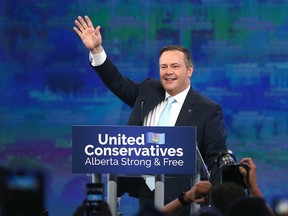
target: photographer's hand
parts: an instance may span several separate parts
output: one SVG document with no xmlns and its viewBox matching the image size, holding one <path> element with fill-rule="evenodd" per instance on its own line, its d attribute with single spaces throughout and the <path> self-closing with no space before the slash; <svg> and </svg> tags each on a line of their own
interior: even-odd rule
<svg viewBox="0 0 288 216">
<path fill-rule="evenodd" d="M 248 185 L 251 195 L 255 197 L 259 197 L 264 198 L 264 197 L 259 187 L 258 186 L 256 178 L 256 166 L 251 158 L 243 158 L 240 162 L 240 164 L 248 164 L 249 166 L 249 174 Z M 247 171 L 244 167 L 240 166 L 239 169 L 240 172 L 243 176 L 245 183 L 247 184 L 246 180 L 247 175 Z"/>
<path fill-rule="evenodd" d="M 192 203 L 193 202 L 199 204 L 203 204 L 207 202 L 207 196 L 210 192 L 212 188 L 212 184 L 208 181 L 200 181 L 196 183 L 190 190 L 186 192 L 185 197 L 188 201 Z"/>
<path fill-rule="evenodd" d="M 203 204 L 207 202 L 207 196 L 210 192 L 212 188 L 212 184 L 208 181 L 199 181 L 189 190 L 185 193 L 183 198 L 186 203 L 190 203 Z M 161 210 L 162 213 L 169 215 L 176 215 L 183 210 L 186 206 L 183 206 L 179 200 L 180 199 L 176 199 L 172 201 L 164 206 Z"/>
<path fill-rule="evenodd" d="M 258 186 L 256 179 L 256 166 L 252 159 L 250 158 L 243 158 L 240 162 L 240 164 L 248 164 L 250 168 L 249 169 L 249 181 L 248 186 L 252 197 L 259 197 L 264 199 L 265 200 L 264 196 Z M 241 166 L 239 168 L 240 173 L 243 175 L 244 180 L 246 180 L 247 172 L 245 168 Z M 268 208 L 271 213 L 271 215 L 274 215 L 274 213 L 272 209 L 268 203 L 266 201 L 266 204 Z"/>
</svg>

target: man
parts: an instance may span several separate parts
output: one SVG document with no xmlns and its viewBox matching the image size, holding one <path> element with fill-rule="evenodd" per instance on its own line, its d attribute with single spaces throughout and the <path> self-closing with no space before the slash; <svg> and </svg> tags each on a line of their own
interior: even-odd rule
<svg viewBox="0 0 288 216">
<path fill-rule="evenodd" d="M 186 48 L 179 46 L 168 46 L 163 48 L 160 52 L 159 64 L 160 72 L 160 81 L 155 79 L 149 78 L 140 83 L 135 82 L 123 77 L 116 67 L 107 56 L 102 46 L 102 37 L 100 31 L 100 26 L 94 28 L 92 23 L 88 16 L 85 16 L 85 20 L 79 16 L 75 23 L 77 27 L 73 28 L 84 44 L 90 51 L 90 60 L 93 67 L 107 87 L 118 97 L 132 108 L 132 111 L 128 123 L 130 125 L 158 126 L 159 117 L 167 102 L 166 99 L 171 95 L 175 101 L 171 106 L 172 112 L 168 125 L 171 126 L 197 126 L 197 144 L 203 158 L 208 168 L 211 172 L 211 180 L 213 184 L 220 183 L 219 175 L 217 175 L 218 168 L 215 161 L 219 153 L 227 150 L 226 143 L 226 132 L 223 119 L 223 114 L 220 105 L 205 97 L 196 92 L 191 86 L 190 81 L 194 68 L 192 58 L 190 53 Z M 118 178 L 118 194 L 121 195 L 126 192 L 131 196 L 139 198 L 140 204 L 143 206 L 153 199 L 154 195 L 153 190 L 149 189 L 142 178 Z M 189 178 L 165 178 L 165 203 L 172 201 L 180 192 L 189 190 L 191 186 Z"/>
</svg>

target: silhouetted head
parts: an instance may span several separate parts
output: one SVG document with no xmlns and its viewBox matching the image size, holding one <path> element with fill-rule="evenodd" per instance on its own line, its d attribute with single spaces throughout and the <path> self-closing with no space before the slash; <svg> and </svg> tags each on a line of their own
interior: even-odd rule
<svg viewBox="0 0 288 216">
<path fill-rule="evenodd" d="M 239 199 L 233 203 L 227 211 L 227 215 L 236 216 L 271 216 L 275 215 L 273 213 L 268 207 L 265 200 L 261 198 L 257 197 L 245 197 L 247 198 L 243 198 Z"/>
<path fill-rule="evenodd" d="M 211 195 L 211 204 L 212 206 L 218 208 L 224 215 L 226 212 L 228 207 L 235 201 L 240 198 L 247 197 L 246 193 L 243 187 L 233 182 L 226 182 L 228 183 L 223 183 L 214 187 L 212 190 Z"/>
</svg>

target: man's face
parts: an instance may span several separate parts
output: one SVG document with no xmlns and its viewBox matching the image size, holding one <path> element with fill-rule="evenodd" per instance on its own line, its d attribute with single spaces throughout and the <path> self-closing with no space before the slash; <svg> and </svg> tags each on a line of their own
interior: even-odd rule
<svg viewBox="0 0 288 216">
<path fill-rule="evenodd" d="M 166 51 L 161 55 L 159 59 L 160 75 L 160 80 L 164 89 L 172 96 L 174 96 L 183 91 L 190 85 L 190 78 L 192 75 L 193 71 L 193 67 L 191 67 L 187 68 L 187 67 L 184 60 L 184 53 L 181 53 L 183 52 L 176 50 L 172 50 L 174 51 Z"/>
</svg>

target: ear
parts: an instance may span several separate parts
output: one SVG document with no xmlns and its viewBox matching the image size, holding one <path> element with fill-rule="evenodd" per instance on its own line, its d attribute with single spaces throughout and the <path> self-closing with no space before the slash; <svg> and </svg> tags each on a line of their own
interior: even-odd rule
<svg viewBox="0 0 288 216">
<path fill-rule="evenodd" d="M 192 75 L 193 74 L 194 68 L 195 67 L 191 66 L 188 68 L 187 74 L 190 79 Z"/>
</svg>

